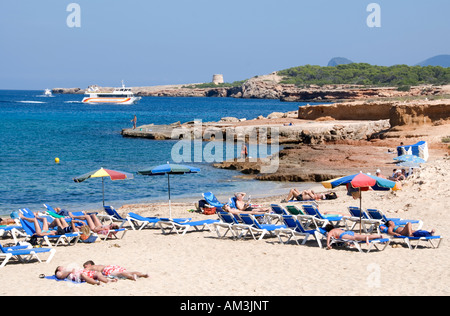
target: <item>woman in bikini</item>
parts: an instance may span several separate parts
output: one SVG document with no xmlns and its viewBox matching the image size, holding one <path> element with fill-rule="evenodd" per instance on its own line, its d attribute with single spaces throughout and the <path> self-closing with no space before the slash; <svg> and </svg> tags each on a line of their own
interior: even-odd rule
<svg viewBox="0 0 450 316">
<path fill-rule="evenodd" d="M 325 230 L 327 231 L 327 249 L 331 249 L 331 245 L 330 244 L 331 238 L 342 240 L 366 241 L 366 244 L 369 244 L 369 241 L 375 239 L 382 238 L 382 235 L 367 235 L 357 234 L 352 231 L 347 231 L 340 229 L 336 228 L 335 229 L 333 225 L 329 224 L 325 226 Z"/>
<path fill-rule="evenodd" d="M 106 235 L 112 230 L 120 228 L 117 224 L 103 225 L 95 214 L 85 214 L 78 216 L 72 214 L 74 213 L 70 212 L 69 211 L 69 216 L 75 219 L 78 219 L 86 221 L 86 222 L 89 227 L 93 232 L 99 234 Z"/>
<path fill-rule="evenodd" d="M 395 236 L 416 237 L 420 237 L 433 236 L 435 232 L 434 228 L 433 230 L 429 232 L 424 230 L 419 230 L 415 231 L 412 229 L 412 225 L 409 221 L 406 225 L 403 226 L 397 225 L 392 221 L 388 221 L 384 224 L 379 227 L 389 235 Z"/>
</svg>

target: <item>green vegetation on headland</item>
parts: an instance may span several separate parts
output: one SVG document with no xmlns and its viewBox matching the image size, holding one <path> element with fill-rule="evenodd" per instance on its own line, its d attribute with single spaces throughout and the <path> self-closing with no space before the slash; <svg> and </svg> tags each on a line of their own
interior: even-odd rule
<svg viewBox="0 0 450 316">
<path fill-rule="evenodd" d="M 445 68 L 438 66 L 428 66 L 424 67 L 418 66 L 399 65 L 389 66 L 378 66 L 365 63 L 352 63 L 326 67 L 310 65 L 295 67 L 283 70 L 277 74 L 284 77 L 282 83 L 294 84 L 300 87 L 304 87 L 312 84 L 320 86 L 330 84 L 343 84 L 373 86 L 390 86 L 405 87 L 423 84 L 442 85 L 450 84 L 450 68 Z"/>
</svg>

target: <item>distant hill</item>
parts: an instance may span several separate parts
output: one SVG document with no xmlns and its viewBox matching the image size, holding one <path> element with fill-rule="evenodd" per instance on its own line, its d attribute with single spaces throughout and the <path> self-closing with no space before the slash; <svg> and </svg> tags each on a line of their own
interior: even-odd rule
<svg viewBox="0 0 450 316">
<path fill-rule="evenodd" d="M 419 66 L 433 66 L 450 67 L 450 55 L 438 55 L 428 59 L 417 64 Z"/>
<path fill-rule="evenodd" d="M 346 58 L 342 57 L 334 57 L 329 61 L 328 66 L 335 66 L 343 64 L 350 64 L 354 62 Z"/>
</svg>

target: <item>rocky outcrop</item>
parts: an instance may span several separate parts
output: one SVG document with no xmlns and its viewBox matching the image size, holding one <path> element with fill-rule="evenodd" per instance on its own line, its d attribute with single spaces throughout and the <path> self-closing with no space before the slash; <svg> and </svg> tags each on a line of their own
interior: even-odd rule
<svg viewBox="0 0 450 316">
<path fill-rule="evenodd" d="M 82 94 L 86 91 L 79 88 L 54 88 L 53 90 L 52 88 L 52 93 L 55 94 Z"/>
<path fill-rule="evenodd" d="M 133 87 L 131 90 L 139 96 L 190 97 L 231 97 L 235 98 L 276 99 L 289 102 L 312 102 L 344 100 L 362 100 L 394 97 L 415 96 L 431 96 L 448 94 L 450 89 L 449 86 L 436 87 L 432 86 L 423 86 L 413 87 L 408 91 L 400 91 L 396 88 L 389 87 L 375 88 L 367 88 L 363 86 L 347 85 L 329 85 L 321 86 L 311 85 L 306 88 L 301 88 L 291 84 L 281 84 L 283 78 L 275 72 L 268 75 L 254 77 L 244 82 L 241 86 L 225 87 L 197 88 L 197 84 L 181 85 L 172 85 L 141 87 Z M 84 93 L 85 90 L 78 88 L 55 88 L 52 93 Z M 98 87 L 103 91 L 110 91 L 114 88 L 108 87 Z"/>
<path fill-rule="evenodd" d="M 325 116 L 338 120 L 384 120 L 389 119 L 391 127 L 397 126 L 408 125 L 412 126 L 417 125 L 432 124 L 438 121 L 450 119 L 450 100 L 445 99 L 433 101 L 412 101 L 407 103 L 390 101 L 391 102 L 355 102 L 328 104 L 309 106 L 300 106 L 298 112 L 298 119 L 316 120 Z"/>
<path fill-rule="evenodd" d="M 439 100 L 434 102 L 423 104 L 400 104 L 390 108 L 389 117 L 391 126 L 401 126 L 406 125 L 411 126 L 426 125 L 430 125 L 443 120 L 450 120 L 450 100 Z"/>
</svg>

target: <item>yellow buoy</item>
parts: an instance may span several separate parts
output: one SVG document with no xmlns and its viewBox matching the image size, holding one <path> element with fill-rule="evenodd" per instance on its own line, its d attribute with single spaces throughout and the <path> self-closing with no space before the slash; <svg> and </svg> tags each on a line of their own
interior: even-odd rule
<svg viewBox="0 0 450 316">
<path fill-rule="evenodd" d="M 55 159 L 55 163 L 59 164 L 60 160 L 57 156 Z"/>
</svg>

